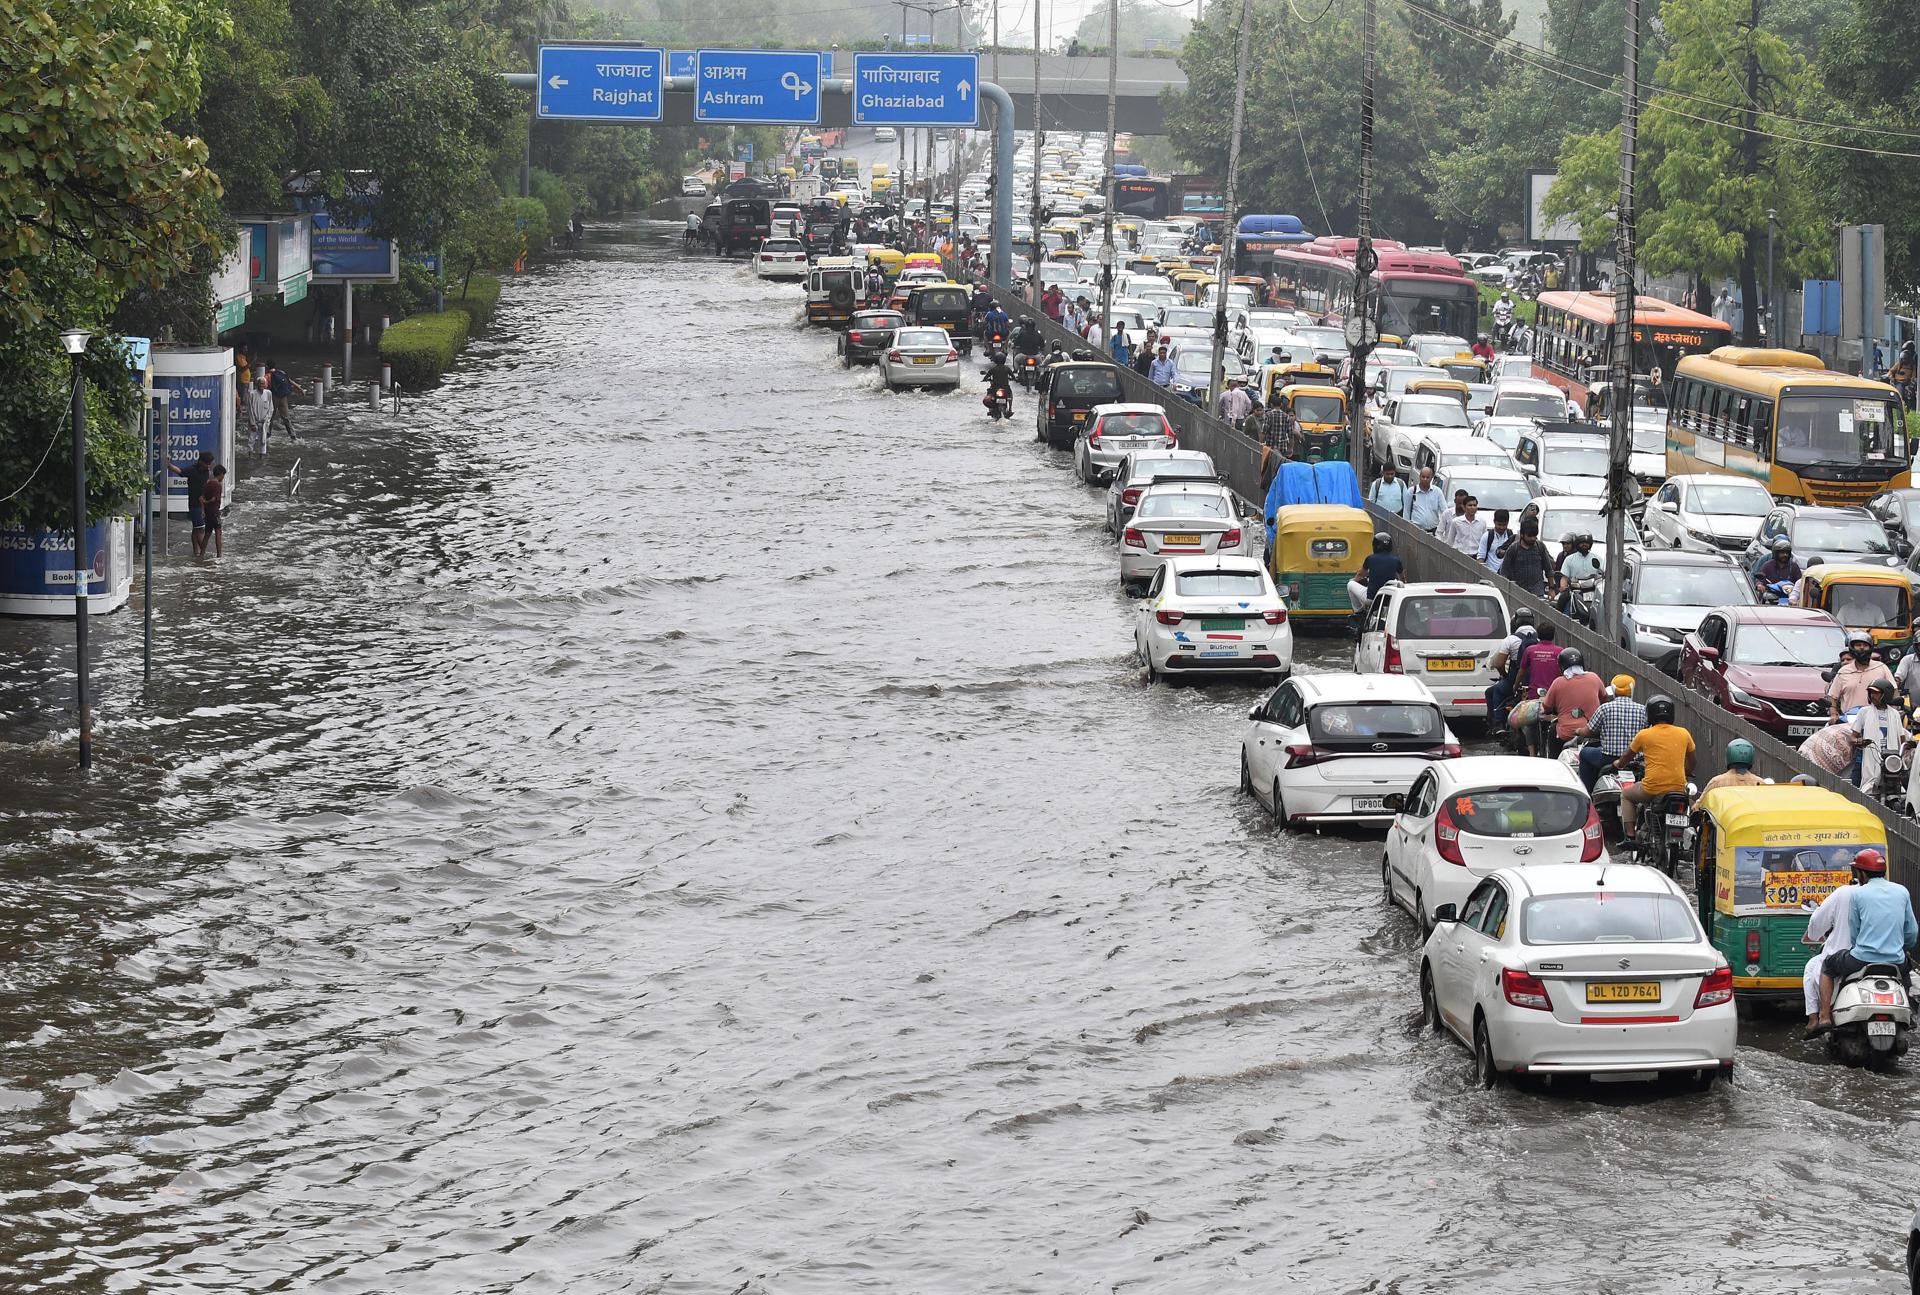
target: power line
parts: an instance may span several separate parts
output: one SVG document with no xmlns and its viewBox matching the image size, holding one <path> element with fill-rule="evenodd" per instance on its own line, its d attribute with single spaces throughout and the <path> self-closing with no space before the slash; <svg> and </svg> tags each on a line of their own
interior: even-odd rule
<svg viewBox="0 0 1920 1295">
<path fill-rule="evenodd" d="M 1285 55 L 1275 60 L 1280 66 L 1288 87 L 1291 113 L 1316 202 L 1322 218 L 1322 229 L 1331 234 L 1333 226 L 1322 199 L 1312 167 L 1310 153 L 1305 140 L 1290 72 L 1286 65 Z M 1333 1 L 1329 0 L 1328 9 Z"/>
<path fill-rule="evenodd" d="M 20 496 L 31 486 L 48 459 L 54 445 L 59 439 L 62 430 L 66 428 L 71 414 L 73 391 L 69 390 L 66 406 L 40 459 L 22 484 L 10 494 L 0 498 L 0 504 L 5 504 Z"/>
</svg>

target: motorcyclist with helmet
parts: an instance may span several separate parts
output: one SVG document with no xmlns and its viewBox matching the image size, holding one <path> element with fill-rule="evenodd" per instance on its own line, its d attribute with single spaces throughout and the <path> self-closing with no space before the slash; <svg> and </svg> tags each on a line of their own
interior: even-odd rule
<svg viewBox="0 0 1920 1295">
<path fill-rule="evenodd" d="M 1840 723 L 1848 713 L 1868 703 L 1868 690 L 1874 684 L 1883 681 L 1895 692 L 1892 672 L 1873 656 L 1874 643 L 1871 635 L 1865 630 L 1856 629 L 1848 632 L 1845 656 L 1830 680 L 1826 695 L 1830 723 Z"/>
<path fill-rule="evenodd" d="M 1873 678 L 1867 686 L 1867 701 L 1856 710 L 1846 722 L 1860 757 L 1858 786 L 1870 796 L 1877 793 L 1884 758 L 1900 753 L 1908 736 L 1903 717 L 1895 703 L 1896 687 L 1891 678 Z"/>
<path fill-rule="evenodd" d="M 1508 343 L 1515 310 L 1515 304 L 1510 292 L 1504 289 L 1492 307 L 1491 314 L 1496 336 L 1501 339 L 1502 346 Z"/>
<path fill-rule="evenodd" d="M 1750 741 L 1743 738 L 1737 738 L 1728 742 L 1725 751 L 1727 769 L 1708 781 L 1701 789 L 1701 795 L 1725 787 L 1751 786 L 1762 785 L 1766 780 L 1755 774 L 1752 769 L 1755 758 L 1755 749 Z"/>
<path fill-rule="evenodd" d="M 995 401 L 1004 394 L 1007 403 L 1008 417 L 1012 414 L 1012 392 L 1015 376 L 1007 361 L 1007 355 L 1003 350 L 995 349 L 988 352 L 987 365 L 983 373 L 983 381 L 988 389 L 982 403 L 991 409 Z"/>
<path fill-rule="evenodd" d="M 982 332 L 988 312 L 996 307 L 993 297 L 984 285 L 977 285 L 969 300 L 969 315 L 973 331 L 978 335 Z"/>
<path fill-rule="evenodd" d="M 1040 355 L 1044 347 L 1044 339 L 1032 316 L 1023 314 L 1019 318 L 1010 339 L 1011 347 L 1016 354 L 1026 356 Z"/>
<path fill-rule="evenodd" d="M 1546 750 L 1535 753 L 1551 757 L 1557 755 L 1566 742 L 1585 731 L 1605 699 L 1605 686 L 1598 675 L 1585 669 L 1583 655 L 1577 647 L 1567 646 L 1558 653 L 1560 676 L 1553 681 L 1542 698 L 1542 719 L 1552 716 L 1555 722 Z"/>
<path fill-rule="evenodd" d="M 1569 536 L 1572 547 L 1560 562 L 1559 569 L 1557 608 L 1566 614 L 1573 615 L 1574 594 L 1577 589 L 1589 595 L 1587 602 L 1589 613 L 1588 617 L 1575 617 L 1584 621 L 1589 620 L 1593 600 L 1591 596 L 1604 572 L 1604 563 L 1592 553 L 1594 541 L 1590 532 L 1582 531 Z"/>
<path fill-rule="evenodd" d="M 1850 868 L 1855 889 L 1850 898 L 1851 948 L 1826 955 L 1821 974 L 1817 1022 L 1807 1031 L 1811 1035 L 1831 1032 L 1834 989 L 1854 974 L 1876 964 L 1903 970 L 1911 950 L 1920 938 L 1920 929 L 1907 891 L 1887 878 L 1886 861 L 1880 851 L 1869 848 L 1856 852 Z"/>
<path fill-rule="evenodd" d="M 1629 842 L 1635 838 L 1635 806 L 1672 794 L 1685 792 L 1697 761 L 1697 750 L 1691 732 L 1675 723 L 1675 704 L 1669 696 L 1657 695 L 1647 702 L 1647 727 L 1634 737 L 1626 754 L 1615 760 L 1612 766 L 1617 771 L 1636 755 L 1644 758 L 1644 772 L 1634 785 L 1623 789 L 1621 801 L 1622 828 Z"/>
<path fill-rule="evenodd" d="M 1763 602 L 1777 602 L 1779 596 L 1772 587 L 1783 582 L 1790 587 L 1800 580 L 1803 573 L 1800 564 L 1793 559 L 1791 540 L 1785 534 L 1773 539 L 1770 548 L 1770 557 L 1758 565 L 1752 573 L 1752 579 Z"/>
<path fill-rule="evenodd" d="M 1377 531 L 1373 537 L 1371 554 L 1364 560 L 1357 576 L 1348 582 L 1347 589 L 1356 619 L 1379 591 L 1389 583 L 1402 578 L 1404 567 L 1402 559 L 1393 552 L 1392 536 L 1387 531 Z"/>
<path fill-rule="evenodd" d="M 1038 392 L 1043 396 L 1048 389 L 1054 369 L 1067 361 L 1067 357 L 1059 343 L 1054 341 L 1050 346 L 1041 364 L 1036 383 Z"/>
<path fill-rule="evenodd" d="M 982 338 L 992 345 L 1004 344 L 1011 331 L 1011 321 L 1009 316 L 997 303 L 993 303 L 986 313 L 982 321 Z"/>
<path fill-rule="evenodd" d="M 1479 333 L 1471 347 L 1471 353 L 1478 358 L 1489 362 L 1494 358 L 1495 352 L 1488 335 L 1484 333 Z"/>
<path fill-rule="evenodd" d="M 1497 681 L 1486 690 L 1489 725 L 1496 730 L 1504 729 L 1518 684 L 1519 666 L 1524 650 L 1539 638 L 1534 625 L 1534 612 L 1529 608 L 1521 607 L 1512 614 L 1513 631 L 1493 654 L 1490 663 Z"/>
</svg>

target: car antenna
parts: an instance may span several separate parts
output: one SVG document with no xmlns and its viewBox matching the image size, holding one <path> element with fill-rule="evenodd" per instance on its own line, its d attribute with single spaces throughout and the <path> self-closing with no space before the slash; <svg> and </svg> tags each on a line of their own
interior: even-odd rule
<svg viewBox="0 0 1920 1295">
<path fill-rule="evenodd" d="M 1608 863 L 1603 863 L 1601 870 L 1596 883 L 1600 887 L 1604 888 L 1606 881 L 1605 873 Z"/>
</svg>

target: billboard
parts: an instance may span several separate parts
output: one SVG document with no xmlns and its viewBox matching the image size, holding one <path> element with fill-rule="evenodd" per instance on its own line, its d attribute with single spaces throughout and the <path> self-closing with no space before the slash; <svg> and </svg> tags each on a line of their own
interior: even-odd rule
<svg viewBox="0 0 1920 1295">
<path fill-rule="evenodd" d="M 210 278 L 211 295 L 215 306 L 215 330 L 220 333 L 243 324 L 252 293 L 252 242 L 255 226 L 243 224 L 239 227 L 237 243 L 216 267 Z"/>
<path fill-rule="evenodd" d="M 311 212 L 312 223 L 313 280 L 320 283 L 371 282 L 393 282 L 399 278 L 399 254 L 394 240 L 373 237 L 365 226 L 337 225 L 324 209 Z"/>
<path fill-rule="evenodd" d="M 1578 243 L 1581 237 L 1581 228 L 1577 223 L 1564 219 L 1548 223 L 1544 215 L 1544 207 L 1548 194 L 1559 178 L 1557 173 L 1532 173 L 1529 178 L 1527 237 L 1530 242 L 1559 242 Z"/>
</svg>

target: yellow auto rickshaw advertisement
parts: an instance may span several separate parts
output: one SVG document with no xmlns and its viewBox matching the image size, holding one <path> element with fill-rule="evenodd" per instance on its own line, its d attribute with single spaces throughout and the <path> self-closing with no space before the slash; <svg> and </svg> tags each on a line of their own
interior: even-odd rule
<svg viewBox="0 0 1920 1295">
<path fill-rule="evenodd" d="M 1852 856 L 1864 845 L 1856 833 L 1839 833 L 1853 838 L 1843 844 L 1810 845 L 1787 843 L 1735 847 L 1732 901 L 1737 908 L 1751 906 L 1781 909 L 1798 909 L 1821 901 L 1849 880 Z M 1770 833 L 1766 837 L 1829 836 L 1836 834 L 1815 831 Z M 1717 897 L 1724 902 L 1728 898 L 1724 864 L 1717 885 Z"/>
</svg>

